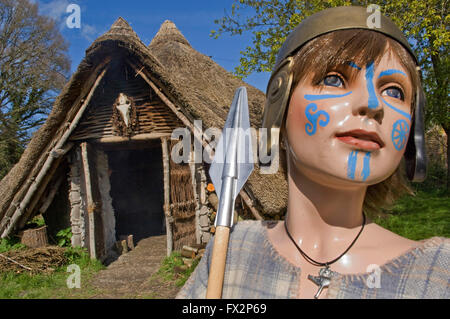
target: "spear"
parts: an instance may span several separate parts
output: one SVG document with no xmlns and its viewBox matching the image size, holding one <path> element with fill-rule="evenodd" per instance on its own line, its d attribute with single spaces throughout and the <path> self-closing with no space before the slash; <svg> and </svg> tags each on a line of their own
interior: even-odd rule
<svg viewBox="0 0 450 319">
<path fill-rule="evenodd" d="M 219 204 L 215 224 L 216 228 L 206 296 L 209 299 L 221 299 L 230 230 L 233 226 L 234 214 L 234 204 L 237 196 L 254 168 L 248 106 L 247 92 L 245 87 L 239 87 L 236 91 L 223 129 L 222 134 L 216 147 L 214 158 L 209 171 L 210 177 L 219 197 Z"/>
</svg>

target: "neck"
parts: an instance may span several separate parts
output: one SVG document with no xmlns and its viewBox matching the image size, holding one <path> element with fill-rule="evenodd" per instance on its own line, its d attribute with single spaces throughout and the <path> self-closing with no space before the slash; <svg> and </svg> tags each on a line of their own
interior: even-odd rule
<svg viewBox="0 0 450 319">
<path fill-rule="evenodd" d="M 367 186 L 339 187 L 328 182 L 327 184 L 315 182 L 316 178 L 309 177 L 295 168 L 288 168 L 288 175 L 289 192 L 288 197 L 288 209 L 286 221 L 290 232 L 296 242 L 309 251 L 314 250 L 318 252 L 321 251 L 324 255 L 328 255 L 327 250 L 339 247 L 342 245 L 348 245 L 360 229 L 363 222 L 362 208 Z"/>
</svg>

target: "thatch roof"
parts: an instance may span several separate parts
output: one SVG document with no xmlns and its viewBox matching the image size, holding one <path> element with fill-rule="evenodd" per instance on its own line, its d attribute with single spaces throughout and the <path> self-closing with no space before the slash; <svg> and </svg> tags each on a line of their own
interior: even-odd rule
<svg viewBox="0 0 450 319">
<path fill-rule="evenodd" d="M 161 26 L 159 30 L 155 36 L 152 40 L 149 46 L 158 47 L 159 45 L 163 45 L 169 42 L 176 42 L 184 44 L 190 47 L 190 43 L 187 40 L 178 29 L 172 21 L 166 20 Z"/>
<path fill-rule="evenodd" d="M 148 47 L 144 44 L 126 21 L 120 17 L 106 33 L 98 38 L 86 51 L 85 57 L 56 100 L 50 115 L 42 126 L 33 136 L 20 160 L 0 182 L 0 236 L 2 231 L 1 226 L 7 221 L 11 211 L 19 205 L 33 180 L 49 156 L 49 152 L 55 145 L 73 119 L 101 70 L 109 61 L 125 57 L 137 65 L 143 66 L 167 98 L 175 105 L 190 119 L 202 119 L 204 127 L 223 127 L 236 88 L 246 86 L 248 92 L 251 126 L 256 127 L 260 126 L 265 97 L 264 93 L 240 80 L 221 67 L 210 58 L 196 51 L 171 21 L 165 21 Z M 246 183 L 246 190 L 249 196 L 254 199 L 257 209 L 267 214 L 279 214 L 286 209 L 287 187 L 283 174 L 261 175 L 257 168 Z"/>
<path fill-rule="evenodd" d="M 257 128 L 261 126 L 263 108 L 265 100 L 265 93 L 242 81 L 224 69 L 209 57 L 200 53 L 191 47 L 171 21 L 165 21 L 161 27 L 156 37 L 158 41 L 153 40 L 149 46 L 149 50 L 163 66 L 164 70 L 171 74 L 171 82 L 183 99 L 188 102 L 185 106 L 195 119 L 202 119 L 204 128 L 213 127 L 223 128 L 236 87 L 244 86 L 247 88 L 251 126 Z M 246 185 L 246 189 L 255 200 L 259 210 L 270 215 L 281 214 L 285 210 L 287 202 L 287 184 L 281 169 L 277 174 L 265 175 L 260 174 L 257 167 L 250 177 Z"/>
</svg>

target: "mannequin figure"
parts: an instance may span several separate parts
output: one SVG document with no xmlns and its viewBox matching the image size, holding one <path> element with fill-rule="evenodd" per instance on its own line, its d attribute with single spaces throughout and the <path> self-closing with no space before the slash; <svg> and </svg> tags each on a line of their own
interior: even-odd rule
<svg viewBox="0 0 450 319">
<path fill-rule="evenodd" d="M 408 128 L 411 119 L 386 107 L 381 99 L 391 102 L 404 112 L 409 114 L 412 97 L 412 83 L 406 76 L 408 72 L 401 64 L 396 56 L 387 49 L 377 65 L 369 64 L 356 68 L 354 62 L 331 71 L 316 85 L 311 74 L 300 82 L 292 94 L 285 123 L 286 129 L 284 142 L 287 153 L 289 195 L 286 222 L 294 239 L 312 259 L 322 261 L 332 260 L 347 248 L 359 231 L 363 222 L 362 209 L 367 186 L 385 179 L 391 175 L 400 163 L 404 150 L 398 151 L 391 139 L 392 128 L 396 122 L 404 119 Z M 370 264 L 381 265 L 414 247 L 416 243 L 387 231 L 373 223 L 369 223 L 351 250 L 335 263 L 332 268 L 341 274 L 364 273 Z M 306 278 L 308 274 L 317 272 L 317 268 L 304 259 L 288 237 L 283 225 L 280 223 L 269 231 L 269 238 L 280 254 L 303 270 L 300 297 L 312 297 L 317 289 L 316 285 Z M 324 112 L 318 118 L 326 119 L 326 125 L 317 125 L 316 131 L 308 129 L 314 109 L 321 110 L 314 113 Z M 372 107 L 367 75 L 372 67 L 375 94 Z M 302 143 L 290 142 L 301 139 Z"/>
<path fill-rule="evenodd" d="M 404 156 L 410 179 L 420 180 L 424 177 L 422 108 L 424 104 L 415 58 L 405 39 L 387 18 L 383 17 L 382 23 L 390 24 L 382 30 L 371 30 L 359 22 L 367 18 L 364 7 L 342 7 L 325 10 L 309 18 L 296 29 L 281 48 L 273 75 L 269 83 L 263 126 L 272 130 L 270 138 L 277 140 L 285 153 L 288 185 L 288 205 L 285 220 L 278 222 L 263 222 L 249 221 L 238 223 L 231 234 L 226 267 L 223 297 L 230 298 L 449 298 L 448 278 L 437 263 L 431 262 L 432 256 L 448 266 L 450 244 L 448 239 L 438 238 L 417 242 L 399 236 L 377 225 L 366 218 L 364 211 L 377 208 L 390 195 L 407 187 L 401 183 L 404 167 L 401 163 Z M 178 297 L 183 298 L 203 298 L 206 287 L 210 254 L 206 254 Z M 272 84 L 286 90 L 284 97 L 271 98 Z M 328 30 L 318 32 L 317 22 L 333 20 Z M 378 268 L 379 285 L 371 285 L 371 271 Z M 337 19 L 345 22 L 348 17 L 349 27 L 344 27 Z"/>
</svg>

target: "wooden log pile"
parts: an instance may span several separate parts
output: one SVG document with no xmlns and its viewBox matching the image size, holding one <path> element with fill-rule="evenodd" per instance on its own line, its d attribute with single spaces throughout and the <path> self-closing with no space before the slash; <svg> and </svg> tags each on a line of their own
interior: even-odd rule
<svg viewBox="0 0 450 319">
<path fill-rule="evenodd" d="M 179 273 L 185 271 L 193 265 L 195 261 L 199 261 L 203 256 L 205 249 L 206 244 L 194 244 L 192 245 L 184 245 L 181 251 L 181 258 L 183 262 L 183 264 L 184 265 L 175 267 L 174 271 Z"/>
<path fill-rule="evenodd" d="M 119 241 L 116 241 L 115 246 L 116 252 L 120 255 L 126 254 L 129 251 L 134 250 L 135 246 L 134 247 L 134 242 L 133 235 L 129 235 L 127 236 L 121 235 Z"/>
</svg>

